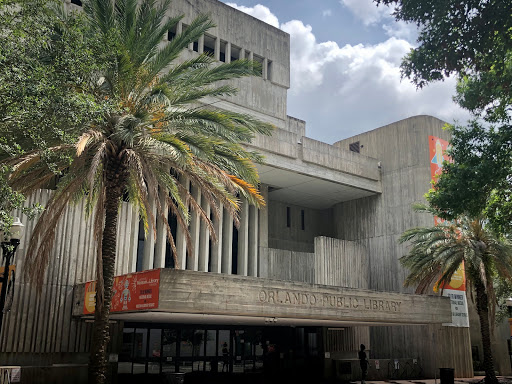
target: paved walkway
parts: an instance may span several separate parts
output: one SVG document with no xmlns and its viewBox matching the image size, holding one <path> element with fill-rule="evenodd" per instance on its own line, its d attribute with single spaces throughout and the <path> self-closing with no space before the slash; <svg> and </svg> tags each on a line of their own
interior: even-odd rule
<svg viewBox="0 0 512 384">
<path fill-rule="evenodd" d="M 374 381 L 366 381 L 367 384 L 440 384 L 440 381 L 438 377 L 436 380 L 432 379 L 422 379 L 400 380 L 396 380 Z M 477 384 L 481 382 L 483 383 L 484 376 L 476 376 L 472 378 L 455 378 L 454 383 L 457 384 Z M 500 382 L 508 382 L 506 381 L 512 382 L 512 377 L 505 377 L 499 376 L 498 378 Z M 360 384 L 357 380 L 355 383 Z"/>
</svg>

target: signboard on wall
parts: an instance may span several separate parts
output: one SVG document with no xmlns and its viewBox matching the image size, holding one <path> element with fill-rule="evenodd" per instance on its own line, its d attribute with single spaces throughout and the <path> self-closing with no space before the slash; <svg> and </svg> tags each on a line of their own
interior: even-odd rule
<svg viewBox="0 0 512 384">
<path fill-rule="evenodd" d="M 149 310 L 158 308 L 159 299 L 160 269 L 128 274 L 116 277 L 115 276 L 113 288 L 113 296 L 111 306 L 111 312 L 138 311 Z M 85 315 L 94 313 L 95 305 L 96 281 L 86 282 L 83 312 Z"/>
<path fill-rule="evenodd" d="M 452 323 L 443 323 L 444 326 L 469 327 L 468 309 L 467 305 L 466 288 L 466 284 L 464 268 L 464 264 L 461 264 L 458 269 L 454 274 L 449 284 L 439 287 L 436 285 L 433 290 L 443 289 L 443 295 L 450 298 L 452 317 Z M 445 153 L 449 145 L 447 141 L 434 136 L 429 136 L 429 145 L 431 178 L 434 182 L 436 177 L 442 173 L 443 161 L 451 161 L 450 157 Z M 444 221 L 438 217 L 434 217 L 434 222 L 436 226 Z"/>
</svg>

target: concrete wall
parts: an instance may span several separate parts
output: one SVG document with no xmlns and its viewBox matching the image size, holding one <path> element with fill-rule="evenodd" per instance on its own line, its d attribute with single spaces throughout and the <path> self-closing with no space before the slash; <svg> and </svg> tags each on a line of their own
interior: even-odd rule
<svg viewBox="0 0 512 384">
<path fill-rule="evenodd" d="M 314 252 L 314 239 L 318 236 L 332 236 L 332 218 L 329 210 L 318 210 L 299 206 L 282 202 L 270 200 L 268 203 L 269 247 L 272 248 L 304 252 Z M 290 208 L 290 227 L 287 226 L 287 208 Z M 301 211 L 304 211 L 304 217 L 305 225 L 303 230 L 301 224 Z"/>
<path fill-rule="evenodd" d="M 407 252 L 407 247 L 398 244 L 398 239 L 403 232 L 412 227 L 433 225 L 433 219 L 430 215 L 415 213 L 410 209 L 413 202 L 424 202 L 424 195 L 430 187 L 430 160 L 428 136 L 432 135 L 445 139 L 449 139 L 448 133 L 442 130 L 445 122 L 430 116 L 416 116 L 334 143 L 337 147 L 348 149 L 350 143 L 360 141 L 362 154 L 379 159 L 382 184 L 382 195 L 369 197 L 340 204 L 334 207 L 336 237 L 353 241 L 357 241 L 366 246 L 369 256 L 369 289 L 402 292 L 413 292 L 413 288 L 403 288 L 403 282 L 408 272 L 401 267 L 398 259 Z M 457 378 L 472 376 L 471 351 L 469 339 L 469 329 L 445 327 L 438 328 L 434 331 L 426 327 L 399 326 L 386 328 L 376 327 L 370 328 L 372 356 L 376 358 L 416 358 L 420 360 L 427 375 L 434 377 L 434 369 L 441 366 L 454 367 Z"/>
</svg>

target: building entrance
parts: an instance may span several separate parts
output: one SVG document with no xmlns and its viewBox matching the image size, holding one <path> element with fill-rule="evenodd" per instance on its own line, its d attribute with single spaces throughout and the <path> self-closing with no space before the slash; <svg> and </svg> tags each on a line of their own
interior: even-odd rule
<svg viewBox="0 0 512 384">
<path fill-rule="evenodd" d="M 187 382 L 225 382 L 237 377 L 244 376 L 244 382 L 254 381 L 260 383 L 277 381 L 290 377 L 304 378 L 308 375 L 320 377 L 322 365 L 322 328 L 288 327 L 213 326 L 204 325 L 200 326 L 138 323 L 125 323 L 121 351 L 119 355 L 118 374 L 125 382 L 158 382 L 160 377 L 162 383 L 173 373 L 186 373 Z"/>
</svg>

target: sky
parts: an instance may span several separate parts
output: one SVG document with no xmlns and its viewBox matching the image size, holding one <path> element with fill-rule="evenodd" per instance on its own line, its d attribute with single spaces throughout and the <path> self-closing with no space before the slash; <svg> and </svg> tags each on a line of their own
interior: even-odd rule
<svg viewBox="0 0 512 384">
<path fill-rule="evenodd" d="M 456 82 L 454 78 L 449 78 L 442 82 L 434 83 L 418 91 L 408 78 L 402 79 L 399 67 L 403 56 L 416 45 L 417 31 L 415 26 L 395 21 L 391 14 L 392 9 L 382 6 L 377 7 L 372 0 L 236 0 L 222 0 L 227 4 L 281 29 L 290 34 L 291 44 L 291 87 L 288 93 L 288 115 L 301 119 L 306 121 L 306 137 L 330 143 L 415 115 L 428 114 L 451 123 L 455 121 L 465 122 L 470 116 L 452 101 Z"/>
</svg>

